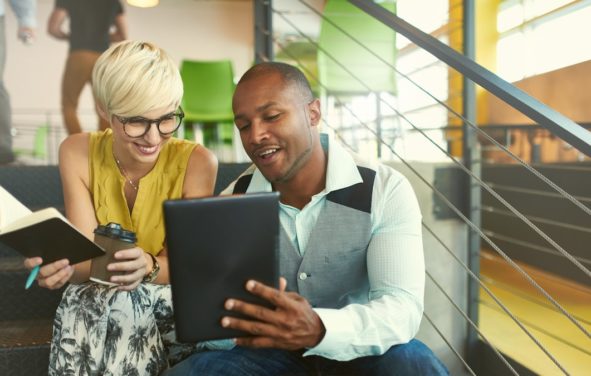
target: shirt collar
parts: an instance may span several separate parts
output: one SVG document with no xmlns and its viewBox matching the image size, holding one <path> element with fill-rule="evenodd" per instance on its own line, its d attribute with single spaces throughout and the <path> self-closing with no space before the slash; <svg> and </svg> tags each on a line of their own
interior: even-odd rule
<svg viewBox="0 0 591 376">
<path fill-rule="evenodd" d="M 357 166 L 351 155 L 336 141 L 325 133 L 320 133 L 320 141 L 323 148 L 328 155 L 327 172 L 325 188 L 323 192 L 325 194 L 362 182 Z M 257 168 L 254 172 L 251 182 L 247 190 L 248 193 L 253 192 L 268 192 L 272 191 L 272 186 Z"/>
</svg>

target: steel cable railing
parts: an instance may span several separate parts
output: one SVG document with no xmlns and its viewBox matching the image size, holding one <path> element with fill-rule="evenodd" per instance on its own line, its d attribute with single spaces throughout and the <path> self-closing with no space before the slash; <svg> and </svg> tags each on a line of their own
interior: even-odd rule
<svg viewBox="0 0 591 376">
<path fill-rule="evenodd" d="M 415 171 L 406 161 L 405 165 L 421 178 L 442 200 L 449 207 L 483 239 L 532 285 L 541 293 L 576 326 L 588 337 L 591 338 L 591 334 L 567 311 L 518 265 L 490 239 L 456 207 L 438 190 Z M 542 231 L 505 200 L 501 197 L 470 171 L 462 164 L 450 155 L 438 145 L 419 128 L 411 122 L 395 108 L 391 107 L 389 103 L 383 102 L 387 105 L 402 118 L 404 119 L 444 154 L 450 158 L 452 162 L 456 163 L 465 173 L 469 175 L 478 182 L 480 186 L 484 188 L 533 229 L 587 275 L 591 277 L 591 272 L 575 259 L 559 245 L 551 239 Z M 286 22 L 311 43 L 315 44 L 319 50 L 321 50 L 338 65 L 363 86 L 367 88 L 371 91 L 364 82 L 360 80 L 348 69 L 323 49 L 289 20 L 284 18 Z M 379 135 L 356 116 L 344 103 L 340 104 L 345 108 L 372 133 L 379 139 Z M 385 144 L 394 155 L 401 158 L 388 144 Z M 271 36 L 279 45 L 281 42 Z M 314 74 L 308 71 L 309 74 Z"/>
<path fill-rule="evenodd" d="M 572 322 L 581 330 L 588 335 L 587 331 L 557 302 L 540 286 L 520 267 L 516 264 L 481 231 L 478 227 L 462 214 L 460 210 L 456 207 L 438 190 L 426 180 L 395 151 L 387 144 L 383 144 L 395 155 L 416 175 L 426 184 L 447 204 L 459 217 L 475 231 L 501 255 L 512 267 L 518 271 L 551 302 Z M 516 323 L 548 357 L 559 368 L 566 374 L 569 374 L 564 368 L 548 350 L 540 343 L 538 339 L 529 332 L 518 320 L 514 320 Z M 360 122 L 369 131 L 377 137 L 375 131 L 368 126 L 360 119 L 356 115 L 349 107 L 337 99 L 341 106 L 347 109 L 356 120 Z M 304 65 L 299 64 L 302 69 L 307 71 L 307 73 L 313 75 Z M 276 38 L 272 38 L 281 47 L 285 47 Z M 291 58 L 295 61 L 299 61 L 292 55 Z M 506 311 L 509 316 L 514 318 L 510 312 Z"/>
<path fill-rule="evenodd" d="M 591 156 L 591 133 L 581 127 L 563 115 L 544 105 L 510 83 L 502 79 L 482 66 L 467 58 L 438 40 L 420 30 L 374 2 L 365 0 L 347 0 L 352 4 L 388 27 L 404 36 L 443 61 L 451 67 L 460 71 L 463 76 L 486 89 L 521 112 L 563 139 L 567 139 L 569 143 L 586 154 Z"/>
<path fill-rule="evenodd" d="M 563 228 L 582 232 L 591 233 L 590 229 L 586 227 L 561 222 L 546 218 L 544 218 L 532 215 L 527 215 L 527 217 L 530 221 L 534 221 L 536 222 Z M 511 212 L 506 211 L 490 206 L 486 205 L 482 205 L 481 210 L 505 216 L 513 216 Z"/>
<path fill-rule="evenodd" d="M 575 344 L 566 340 L 562 337 L 558 336 L 554 334 L 542 327 L 533 323 L 525 318 L 521 316 L 515 316 L 519 321 L 525 324 L 529 327 L 553 339 L 579 351 L 587 355 L 591 355 L 591 351 Z M 499 311 L 497 307 L 483 300 L 478 301 L 484 305 L 494 310 Z"/>
<path fill-rule="evenodd" d="M 557 256 L 561 255 L 554 250 L 550 248 L 541 246 L 530 242 L 521 240 L 511 237 L 499 234 L 493 231 L 483 229 L 483 231 L 486 235 L 490 237 L 524 247 L 536 250 L 537 251 Z M 583 257 L 577 256 L 576 258 L 582 263 L 589 265 L 591 268 L 591 260 Z"/>
<path fill-rule="evenodd" d="M 476 376 L 475 372 L 473 370 L 455 348 L 447 339 L 445 336 L 439 329 L 431 319 L 428 314 L 424 312 L 423 317 L 429 322 L 431 326 L 438 334 L 442 339 L 464 366 L 470 373 L 471 375 Z M 514 375 L 519 376 L 516 372 Z"/>
<path fill-rule="evenodd" d="M 430 227 L 423 223 L 423 226 L 431 235 L 454 259 L 457 263 L 461 265 L 471 278 L 480 285 L 480 286 L 495 302 L 520 328 L 558 367 L 567 375 L 568 373 L 548 352 L 547 350 L 539 341 L 519 320 L 516 315 L 513 314 L 506 305 L 502 303 L 498 297 L 486 286 L 479 276 L 478 276 L 460 259 L 457 256 Z M 497 355 L 506 363 L 504 357 L 500 356 L 494 347 L 486 340 L 485 340 Z M 472 324 L 472 322 L 465 313 L 461 312 L 467 321 Z M 479 329 L 475 329 L 482 338 L 486 338 L 480 331 Z"/>
<path fill-rule="evenodd" d="M 483 340 L 493 351 L 497 356 L 514 375 L 519 375 L 512 366 L 496 347 L 492 344 L 488 338 L 472 320 L 468 316 L 453 300 L 445 290 L 427 270 L 426 274 L 433 283 L 434 283 L 441 293 L 443 293 L 446 298 L 464 319 L 479 335 Z M 428 318 L 428 319 L 431 324 L 442 337 L 444 336 L 437 327 L 432 320 Z M 455 350 L 447 340 L 446 342 L 453 352 L 457 352 Z M 466 364 L 463 358 L 460 356 L 462 362 Z M 489 291 L 490 295 L 493 293 Z M 427 316 L 426 312 L 424 316 Z"/>
<path fill-rule="evenodd" d="M 464 216 L 460 210 L 448 200 L 446 196 L 437 189 L 430 183 L 392 148 L 389 145 L 385 144 L 393 154 L 397 156 L 405 166 L 409 169 L 438 195 L 446 205 L 460 217 L 463 221 L 483 238 L 490 245 L 509 263 L 517 270 L 550 301 L 567 317 L 578 327 L 584 332 L 586 331 L 575 319 L 540 286 L 520 267 L 492 242 L 474 223 Z M 506 312 L 515 322 L 520 328 L 548 357 L 552 362 L 566 374 L 569 374 L 556 359 L 539 341 L 535 336 L 517 320 L 503 304 L 499 302 Z M 356 120 L 362 124 L 372 133 L 377 136 L 374 130 L 368 126 L 346 105 L 338 100 L 344 108 L 346 108 Z M 313 74 L 304 66 L 300 64 L 301 69 L 307 70 L 307 74 Z M 280 42 L 274 38 L 276 43 L 281 46 Z M 296 62 L 297 58 L 291 56 Z"/>
<path fill-rule="evenodd" d="M 517 318 L 480 280 L 469 268 L 467 265 L 457 258 L 449 248 L 444 244 L 442 240 L 438 237 L 423 223 L 423 227 L 425 227 L 463 267 L 469 274 L 473 278 L 477 281 L 480 285 L 503 310 L 537 346 L 547 355 L 552 362 L 566 374 L 569 374 L 557 360 L 541 343 Z M 462 215 L 460 211 L 440 192 L 435 187 L 425 180 L 423 176 L 417 171 L 406 161 L 393 150 L 391 150 L 401 161 L 407 167 L 426 184 L 447 203 L 450 208 L 463 218 L 466 223 L 478 232 L 482 234 L 474 224 Z M 533 285 L 541 289 L 541 288 L 535 281 Z M 334 130 L 325 120 L 323 124 L 325 124 Z M 498 353 L 493 346 L 490 347 L 497 353 Z M 472 322 L 464 313 L 466 319 Z M 502 359 L 504 359 L 500 354 L 496 354 Z M 480 329 L 475 330 L 480 334 Z M 303 69 L 306 67 L 299 66 Z M 353 112 L 352 116 L 356 116 Z"/>
<path fill-rule="evenodd" d="M 528 164 L 523 160 L 493 138 L 481 128 L 474 124 L 445 103 L 434 96 L 427 90 L 420 86 L 390 63 L 374 52 L 341 27 L 316 10 L 303 0 L 298 0 L 303 4 L 308 7 L 311 11 L 336 28 L 354 42 L 374 56 L 383 63 L 392 69 L 398 74 L 407 80 L 428 96 L 444 107 L 452 114 L 469 126 L 507 154 L 516 161 L 531 172 L 540 179 L 555 190 L 559 192 L 587 214 L 591 216 L 591 209 L 581 204 L 567 192 L 553 182 Z"/>
<path fill-rule="evenodd" d="M 549 197 L 559 198 L 564 197 L 557 193 L 550 192 L 528 188 L 522 188 L 514 186 L 509 186 L 497 183 L 487 182 L 488 185 L 492 188 L 496 188 L 499 190 L 503 190 L 523 193 L 532 194 Z M 579 202 L 583 201 L 587 202 L 591 207 L 591 199 L 584 197 L 580 197 L 574 196 Z"/>
<path fill-rule="evenodd" d="M 478 276 L 475 275 L 463 261 L 458 258 L 448 246 L 444 243 L 442 239 L 437 236 L 429 226 L 422 222 L 422 226 L 429 231 L 434 238 L 454 259 L 468 274 L 471 278 L 475 280 L 483 289 L 506 313 L 510 317 L 515 321 L 517 325 L 520 325 L 516 317 L 481 280 Z M 484 341 L 510 370 L 513 374 L 518 375 L 518 374 L 507 360 L 480 330 L 478 327 L 458 305 L 453 300 L 445 290 L 427 270 L 426 274 L 429 278 L 438 288 L 453 306 L 467 322 L 481 337 Z M 459 356 L 462 363 L 467 366 L 465 360 L 459 355 L 454 347 L 448 341 L 443 334 L 426 314 L 425 315 L 430 323 L 454 353 Z M 356 151 L 344 140 L 340 137 L 339 130 L 332 126 L 323 118 L 323 123 L 333 130 L 344 146 L 354 152 Z M 523 328 L 526 333 L 528 333 L 527 329 Z M 532 338 L 534 342 L 538 339 Z M 472 373 L 472 370 L 469 366 L 468 368 Z"/>
<path fill-rule="evenodd" d="M 515 375 L 519 375 L 507 360 L 480 330 L 478 327 L 458 305 L 453 300 L 453 299 L 427 270 L 426 274 L 429 278 L 438 288 L 452 305 L 466 321 L 481 337 L 484 341 L 510 370 Z M 468 274 L 472 278 L 480 285 L 483 289 L 510 317 L 516 321 L 516 317 L 496 296 L 469 268 L 463 261 L 459 259 L 447 245 L 422 221 L 422 226 L 427 229 L 438 243 L 442 245 L 445 250 L 453 257 Z M 424 315 L 432 326 L 452 351 L 469 370 L 473 374 L 473 370 L 467 365 L 465 361 L 453 346 L 449 342 L 425 312 Z M 335 136 L 339 139 L 344 146 L 354 153 L 355 151 L 345 140 L 340 137 L 339 129 L 332 126 L 324 119 L 322 119 L 325 125 L 335 132 Z M 520 323 L 516 322 L 517 326 Z"/>
<path fill-rule="evenodd" d="M 521 292 L 510 285 L 499 281 L 495 279 L 486 276 L 480 275 L 480 279 L 485 283 L 498 288 L 507 292 L 524 300 L 526 300 L 539 306 L 548 309 L 554 310 L 553 306 L 548 304 L 543 300 L 535 298 L 528 294 Z M 572 315 L 585 325 L 591 325 L 591 318 L 585 318 L 579 315 L 574 314 Z"/>
<path fill-rule="evenodd" d="M 379 98 L 379 100 L 394 111 L 400 118 L 404 120 L 429 141 L 461 169 L 494 197 L 523 221 L 540 236 L 549 243 L 566 258 L 580 269 L 584 273 L 591 278 L 591 271 L 580 263 L 557 243 L 534 224 L 524 216 L 502 197 L 499 195 L 455 158 L 448 153 L 439 145 L 430 138 L 425 132 L 415 125 L 403 114 L 387 102 Z M 317 43 L 304 33 L 288 19 L 280 14 L 278 15 L 303 37 L 313 44 L 336 64 L 347 73 L 361 85 L 370 91 L 373 91 L 365 83 L 356 76 L 347 68 Z M 583 327 L 575 323 L 590 339 L 591 334 Z M 591 214 L 591 209 L 587 208 L 583 205 L 579 203 L 583 207 Z M 569 314 L 564 310 L 565 316 Z M 549 295 L 548 298 L 555 302 Z M 377 133 L 375 137 L 380 138 Z"/>
<path fill-rule="evenodd" d="M 369 131 L 374 133 L 375 134 L 371 128 L 366 125 L 365 126 Z M 347 106 L 344 106 L 350 113 L 351 111 Z M 550 301 L 552 301 L 552 299 L 548 299 L 548 297 L 546 298 Z M 535 282 L 531 285 L 534 285 L 535 287 Z M 278 43 L 280 43 L 277 40 L 275 41 Z M 567 313 L 565 316 L 569 317 L 568 316 Z M 414 126 L 413 124 L 410 125 Z M 383 142 L 383 140 L 380 141 Z M 399 155 L 398 157 L 400 158 Z M 563 313 L 564 315 L 564 312 Z"/>
<path fill-rule="evenodd" d="M 568 374 L 564 367 L 553 357 L 541 343 L 523 324 L 524 322 L 535 329 L 540 330 L 538 328 L 511 312 L 507 306 L 501 302 L 499 298 L 472 272 L 466 264 L 461 261 L 424 222 L 423 225 L 434 237 L 454 258 L 472 278 L 476 280 L 487 294 L 493 299 L 506 315 L 510 317 L 530 338 L 565 374 Z M 504 357 L 488 339 L 452 299 L 430 273 L 426 270 L 426 274 L 430 279 L 460 313 L 469 324 L 480 336 L 513 373 L 517 374 L 513 367 L 508 363 Z M 428 321 L 432 324 L 439 335 L 443 336 L 440 330 L 435 326 L 431 320 L 427 317 Z M 444 338 L 445 341 L 455 354 L 457 353 L 453 346 Z M 334 131 L 339 131 L 325 122 L 324 123 Z M 572 347 L 581 350 L 579 346 L 573 345 Z M 566 344 L 571 344 L 563 340 L 560 341 Z M 573 315 L 577 319 L 581 318 Z M 559 338 L 552 335 L 550 335 L 555 338 Z M 553 306 L 545 306 L 553 308 Z M 344 140 L 340 140 L 344 143 Z"/>
</svg>

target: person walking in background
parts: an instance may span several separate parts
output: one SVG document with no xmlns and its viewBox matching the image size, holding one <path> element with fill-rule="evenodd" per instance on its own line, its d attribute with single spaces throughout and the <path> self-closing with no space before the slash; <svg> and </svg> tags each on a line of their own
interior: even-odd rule
<svg viewBox="0 0 591 376">
<path fill-rule="evenodd" d="M 9 163 L 15 160 L 12 148 L 11 119 L 11 111 L 9 95 L 4 85 L 3 78 L 4 68 L 6 57 L 5 15 L 5 5 L 3 0 L 0 3 L 0 164 Z M 25 43 L 31 43 L 34 37 L 34 29 L 36 26 L 36 0 L 10 0 L 10 5 L 16 15 L 18 24 L 18 29 L 17 34 L 19 39 Z"/>
<path fill-rule="evenodd" d="M 97 59 L 109 46 L 111 42 L 118 42 L 127 39 L 126 23 L 122 6 L 119 0 L 56 0 L 55 7 L 48 20 L 48 33 L 59 40 L 69 40 L 70 48 L 64 71 L 62 83 L 61 102 L 64 121 L 68 134 L 74 134 L 82 131 L 77 112 L 79 98 L 84 87 L 87 83 L 91 83 L 92 70 Z M 109 123 L 99 116 L 99 129 L 103 130 L 109 127 Z M 69 18 L 69 32 L 63 30 L 64 22 Z"/>
</svg>

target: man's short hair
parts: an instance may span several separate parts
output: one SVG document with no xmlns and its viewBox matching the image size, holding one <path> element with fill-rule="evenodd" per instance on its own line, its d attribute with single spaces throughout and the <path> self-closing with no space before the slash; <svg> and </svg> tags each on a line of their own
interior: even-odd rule
<svg viewBox="0 0 591 376">
<path fill-rule="evenodd" d="M 302 72 L 297 67 L 281 62 L 263 62 L 255 65 L 246 71 L 237 84 L 265 75 L 274 73 L 279 74 L 282 79 L 286 84 L 295 85 L 299 90 L 306 101 L 307 102 L 314 100 L 314 95 L 308 80 Z"/>
</svg>

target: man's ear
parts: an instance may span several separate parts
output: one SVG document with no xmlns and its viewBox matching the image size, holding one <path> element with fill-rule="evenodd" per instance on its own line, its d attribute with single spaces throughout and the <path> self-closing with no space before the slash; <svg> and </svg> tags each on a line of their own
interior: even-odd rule
<svg viewBox="0 0 591 376">
<path fill-rule="evenodd" d="M 111 119 L 110 119 L 108 114 L 102 107 L 102 106 L 97 103 L 95 106 L 98 114 L 99 114 L 99 116 L 105 120 L 110 124 L 111 123 Z"/>
<path fill-rule="evenodd" d="M 320 103 L 319 99 L 316 98 L 311 102 L 308 105 L 310 117 L 310 121 L 312 126 L 318 126 L 320 122 L 321 118 L 321 114 Z"/>
</svg>

